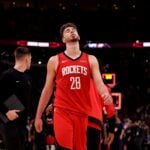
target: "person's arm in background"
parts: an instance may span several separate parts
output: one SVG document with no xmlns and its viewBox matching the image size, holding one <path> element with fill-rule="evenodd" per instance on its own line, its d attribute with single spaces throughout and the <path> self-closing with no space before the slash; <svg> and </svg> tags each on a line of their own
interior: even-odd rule
<svg viewBox="0 0 150 150">
<path fill-rule="evenodd" d="M 6 75 L 2 73 L 0 77 L 0 92 L 1 90 L 0 97 L 0 112 L 4 114 L 6 114 L 7 110 L 8 112 L 7 106 L 6 108 L 4 104 L 3 104 L 5 100 L 7 97 L 6 93 L 7 94 L 6 88 L 7 89 L 6 85 L 7 86 L 8 86 L 7 82 L 7 78 L 9 81 L 9 77 L 8 79 Z"/>
<path fill-rule="evenodd" d="M 6 115 L 9 120 L 12 121 L 18 118 L 19 117 L 18 112 L 20 112 L 20 110 L 17 110 L 13 109 L 15 110 L 10 110 L 4 105 L 4 101 L 10 96 L 13 94 L 12 89 L 13 84 L 11 79 L 9 75 L 5 73 L 2 73 L 0 77 L 0 92 L 1 90 L 0 99 L 0 112 L 5 115 Z"/>
<path fill-rule="evenodd" d="M 114 135 L 115 137 L 114 132 L 116 121 L 116 115 L 115 108 L 113 102 L 113 101 L 108 105 L 103 104 L 106 117 L 108 125 L 107 137 L 105 141 L 105 145 L 106 144 L 108 149 L 110 149 L 112 143 L 114 139 Z M 110 94 L 111 94 L 111 88 L 110 88 L 106 85 L 107 88 Z"/>
<path fill-rule="evenodd" d="M 43 124 L 43 123 L 41 118 L 44 111 L 52 94 L 53 93 L 54 81 L 56 73 L 57 63 L 58 63 L 57 56 L 54 56 L 50 58 L 47 65 L 47 72 L 45 84 L 41 94 L 38 106 L 36 115 L 35 120 L 35 127 L 36 131 L 40 133 L 42 131 L 43 127 L 42 128 Z"/>
<path fill-rule="evenodd" d="M 107 112 L 107 115 L 106 115 L 108 122 L 108 129 L 107 133 L 108 131 L 107 140 L 107 145 L 110 149 L 110 147 L 114 139 L 115 134 L 114 136 L 114 130 L 116 122 L 115 110 L 114 107 L 113 103 L 112 103 L 108 105 L 105 105 L 105 108 Z"/>
</svg>

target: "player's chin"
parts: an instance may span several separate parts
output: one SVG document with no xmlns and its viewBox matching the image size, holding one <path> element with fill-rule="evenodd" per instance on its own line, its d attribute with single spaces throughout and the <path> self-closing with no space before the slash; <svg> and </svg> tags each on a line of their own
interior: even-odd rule
<svg viewBox="0 0 150 150">
<path fill-rule="evenodd" d="M 80 40 L 81 39 L 77 36 L 73 36 L 71 40 L 72 41 L 74 41 L 75 42 Z"/>
</svg>

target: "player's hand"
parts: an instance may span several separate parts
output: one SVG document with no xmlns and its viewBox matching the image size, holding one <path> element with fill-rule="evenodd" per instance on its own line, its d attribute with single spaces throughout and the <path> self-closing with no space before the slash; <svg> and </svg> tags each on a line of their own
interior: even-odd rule
<svg viewBox="0 0 150 150">
<path fill-rule="evenodd" d="M 114 139 L 114 133 L 108 133 L 108 135 L 106 139 L 105 138 L 104 142 L 107 147 L 107 150 L 110 150 L 111 145 Z"/>
<path fill-rule="evenodd" d="M 114 139 L 114 133 L 108 133 L 107 142 L 108 140 L 108 145 L 111 145 Z"/>
<path fill-rule="evenodd" d="M 43 122 L 41 118 L 36 118 L 35 121 L 34 125 L 36 130 L 38 133 L 42 132 L 43 128 Z"/>
<path fill-rule="evenodd" d="M 113 101 L 113 100 L 110 94 L 108 93 L 104 93 L 103 95 L 102 93 L 102 97 L 104 101 L 104 105 L 108 105 L 112 103 Z"/>
<path fill-rule="evenodd" d="M 8 110 L 8 112 L 6 114 L 7 118 L 11 121 L 12 121 L 18 118 L 20 116 L 16 113 L 20 112 L 20 110 Z"/>
<path fill-rule="evenodd" d="M 52 104 L 48 105 L 48 107 L 46 109 L 46 115 L 50 115 L 48 114 L 52 113 L 53 109 L 53 104 Z"/>
</svg>

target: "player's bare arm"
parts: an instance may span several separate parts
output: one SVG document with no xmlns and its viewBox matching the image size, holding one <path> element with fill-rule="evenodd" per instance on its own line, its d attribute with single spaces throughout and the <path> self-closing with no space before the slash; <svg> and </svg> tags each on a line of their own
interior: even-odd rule
<svg viewBox="0 0 150 150">
<path fill-rule="evenodd" d="M 110 95 L 108 90 L 102 79 L 100 69 L 99 70 L 99 65 L 98 61 L 95 56 L 91 55 L 89 55 L 89 59 L 92 75 L 93 79 L 96 86 L 100 95 L 103 97 L 105 104 L 108 104 L 112 102 L 112 98 L 111 95 Z"/>
<path fill-rule="evenodd" d="M 57 56 L 54 56 L 50 58 L 47 65 L 47 72 L 45 84 L 41 94 L 37 110 L 35 121 L 35 127 L 37 131 L 37 132 L 41 132 L 42 130 L 42 122 L 41 118 L 42 114 L 44 111 L 52 94 L 54 85 L 54 81 L 56 73 L 57 63 L 58 63 Z"/>
</svg>

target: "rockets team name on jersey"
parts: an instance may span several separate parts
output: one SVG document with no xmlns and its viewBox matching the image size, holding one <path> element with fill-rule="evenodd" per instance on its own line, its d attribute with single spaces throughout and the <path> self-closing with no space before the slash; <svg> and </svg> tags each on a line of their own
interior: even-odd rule
<svg viewBox="0 0 150 150">
<path fill-rule="evenodd" d="M 87 67 L 79 65 L 70 65 L 72 66 L 67 66 L 62 68 L 62 76 L 64 76 L 70 74 L 81 74 L 86 76 L 87 74 Z"/>
</svg>

